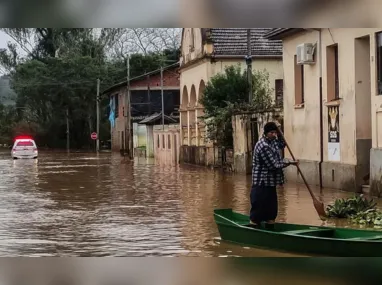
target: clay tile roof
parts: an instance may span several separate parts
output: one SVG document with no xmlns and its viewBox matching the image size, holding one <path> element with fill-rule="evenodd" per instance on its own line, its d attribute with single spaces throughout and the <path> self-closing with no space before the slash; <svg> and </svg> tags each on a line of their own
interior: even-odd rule
<svg viewBox="0 0 382 285">
<path fill-rule="evenodd" d="M 211 28 L 211 35 L 214 47 L 214 55 L 228 55 L 245 56 L 247 53 L 247 28 Z M 265 38 L 265 35 L 273 30 L 272 28 L 251 28 L 251 44 L 252 48 L 251 50 L 252 56 L 282 56 L 282 40 L 270 40 Z"/>
</svg>

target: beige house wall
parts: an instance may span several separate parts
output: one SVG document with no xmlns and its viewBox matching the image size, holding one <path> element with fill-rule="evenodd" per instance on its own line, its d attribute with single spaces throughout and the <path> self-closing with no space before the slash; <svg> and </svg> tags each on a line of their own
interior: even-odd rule
<svg viewBox="0 0 382 285">
<path fill-rule="evenodd" d="M 269 74 L 269 82 L 270 86 L 273 90 L 273 99 L 275 99 L 275 81 L 278 79 L 283 79 L 283 63 L 282 59 L 261 59 L 255 58 L 252 63 L 252 71 L 259 70 L 261 71 L 266 70 Z M 247 66 L 245 62 L 244 58 L 242 59 L 234 59 L 220 60 L 214 63 L 209 65 L 209 78 L 219 73 L 224 73 L 225 68 L 233 65 L 240 66 L 243 71 L 246 70 Z"/>
<path fill-rule="evenodd" d="M 382 103 L 382 96 L 377 96 L 375 33 L 382 29 L 343 28 L 336 29 L 321 29 L 322 65 L 322 102 L 320 100 L 319 78 L 320 74 L 320 61 L 319 31 L 311 30 L 283 39 L 284 93 L 284 132 L 290 146 L 297 158 L 301 160 L 301 166 L 310 183 L 318 185 L 320 179 L 319 168 L 321 149 L 320 136 L 320 115 L 322 115 L 323 128 L 323 145 L 322 182 L 324 187 L 338 188 L 343 190 L 358 191 L 363 179 L 360 179 L 370 171 L 370 148 L 379 146 L 378 136 L 382 137 L 382 128 L 377 128 L 378 119 L 377 110 Z M 315 55 L 316 63 L 311 65 L 304 65 L 304 89 L 305 101 L 303 105 L 296 104 L 295 99 L 294 57 L 297 45 L 303 43 L 317 43 Z M 329 120 L 328 108 L 339 107 L 340 157 L 339 161 L 330 161 L 328 143 Z M 338 60 L 339 100 L 328 101 L 328 82 L 333 74 L 328 68 L 327 60 L 328 56 L 327 47 L 334 44 L 338 44 Z M 287 169 L 287 176 L 290 180 L 301 181 L 294 169 Z M 320 114 L 320 107 L 322 103 L 322 114 Z M 285 156 L 290 157 L 287 151 Z"/>
</svg>

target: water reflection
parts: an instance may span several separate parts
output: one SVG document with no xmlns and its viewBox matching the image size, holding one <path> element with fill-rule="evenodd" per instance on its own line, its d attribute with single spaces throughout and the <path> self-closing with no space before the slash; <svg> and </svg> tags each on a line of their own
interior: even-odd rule
<svg viewBox="0 0 382 285">
<path fill-rule="evenodd" d="M 199 167 L 165 165 L 159 165 L 152 159 L 137 158 L 132 162 L 123 159 L 117 154 L 41 153 L 38 160 L 12 160 L 6 151 L 0 154 L 0 240 L 0 255 L 5 256 L 182 256 L 291 256 L 288 254 L 247 248 L 220 242 L 212 213 L 213 209 L 219 207 L 231 207 L 240 212 L 248 213 L 249 207 L 250 176 L 227 174 Z M 317 225 L 323 224 L 315 212 L 309 193 L 302 185 L 290 185 L 284 189 L 279 189 L 279 221 Z M 318 189 L 313 190 L 322 197 L 326 204 L 339 197 L 346 197 L 352 194 L 325 190 L 321 195 Z"/>
</svg>

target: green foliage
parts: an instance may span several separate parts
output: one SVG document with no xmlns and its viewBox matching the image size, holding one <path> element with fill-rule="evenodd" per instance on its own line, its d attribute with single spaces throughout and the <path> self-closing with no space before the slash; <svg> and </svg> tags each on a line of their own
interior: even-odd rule
<svg viewBox="0 0 382 285">
<path fill-rule="evenodd" d="M 376 227 L 382 227 L 382 212 L 375 209 L 371 209 L 357 213 L 352 216 L 351 217 L 351 221 L 354 223 L 364 225 L 373 225 Z"/>
<path fill-rule="evenodd" d="M 363 195 L 359 195 L 351 198 L 345 199 L 336 199 L 333 205 L 328 205 L 326 210 L 329 217 L 334 218 L 344 218 L 348 219 L 352 222 L 357 224 L 368 225 L 373 225 L 376 227 L 382 227 L 382 212 L 376 209 L 377 203 L 372 199 L 366 199 Z"/>
<path fill-rule="evenodd" d="M 16 119 L 16 115 L 17 115 L 13 106 L 6 106 L 0 103 L 0 144 L 9 144 L 13 143 L 11 138 Z"/>
<path fill-rule="evenodd" d="M 369 200 L 362 195 L 358 195 L 360 196 L 355 196 L 351 198 L 343 199 L 339 199 L 335 200 L 334 205 L 327 205 L 327 212 L 329 217 L 344 218 L 349 218 L 354 215 L 358 213 L 373 209 L 376 207 L 376 202 L 372 199 Z"/>
<path fill-rule="evenodd" d="M 0 104 L 3 104 L 7 106 L 9 105 L 13 105 L 15 104 L 16 96 L 15 92 L 10 88 L 9 78 L 5 76 L 0 76 Z"/>
<path fill-rule="evenodd" d="M 257 71 L 253 72 L 252 81 L 252 101 L 249 103 L 249 86 L 246 71 L 242 72 L 240 66 L 230 66 L 225 69 L 224 73 L 216 74 L 207 84 L 203 96 L 200 100 L 205 109 L 205 114 L 204 118 L 208 129 L 208 139 L 214 141 L 216 145 L 224 147 L 232 147 L 233 143 L 233 139 L 232 135 L 233 131 L 231 122 L 233 114 L 243 112 L 254 112 L 271 111 L 273 107 L 272 96 L 273 89 L 270 88 L 269 75 L 267 71 Z"/>
<path fill-rule="evenodd" d="M 204 106 L 206 115 L 214 115 L 220 112 L 220 110 L 226 107 L 228 103 L 242 103 L 248 100 L 248 84 L 246 78 L 239 67 L 231 66 L 226 68 L 224 73 L 220 73 L 211 78 L 207 84 L 205 88 L 204 93 L 202 98 L 200 98 L 200 103 Z"/>
</svg>

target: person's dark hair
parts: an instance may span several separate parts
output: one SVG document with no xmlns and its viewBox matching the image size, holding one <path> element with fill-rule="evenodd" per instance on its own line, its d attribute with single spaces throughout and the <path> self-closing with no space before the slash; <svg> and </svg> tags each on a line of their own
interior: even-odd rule
<svg viewBox="0 0 382 285">
<path fill-rule="evenodd" d="M 264 129 L 264 134 L 266 134 L 272 131 L 277 131 L 278 129 L 278 128 L 276 124 L 277 123 L 271 122 L 269 122 L 265 124 Z"/>
</svg>

